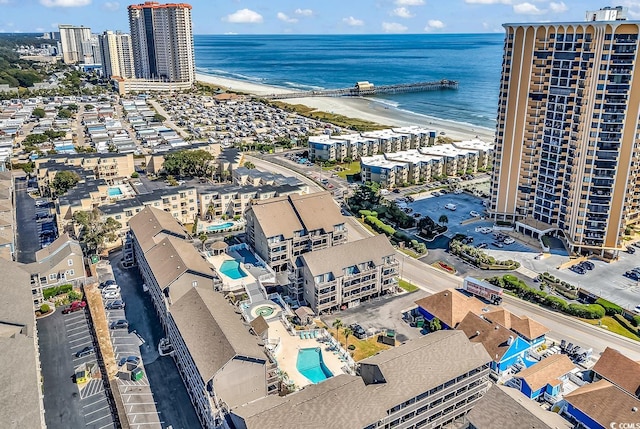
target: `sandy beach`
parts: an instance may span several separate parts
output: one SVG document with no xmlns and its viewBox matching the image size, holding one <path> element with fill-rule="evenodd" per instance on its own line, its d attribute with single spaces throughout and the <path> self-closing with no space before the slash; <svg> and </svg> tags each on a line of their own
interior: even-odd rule
<svg viewBox="0 0 640 429">
<path fill-rule="evenodd" d="M 488 142 L 493 142 L 495 130 L 416 114 L 389 106 L 371 99 L 360 98 L 310 97 L 306 98 L 285 99 L 280 101 L 292 104 L 301 104 L 327 112 L 341 114 L 348 117 L 358 118 L 393 127 L 417 125 L 434 129 L 457 141 L 477 137 Z M 197 74 L 196 79 L 201 82 L 224 87 L 231 90 L 258 95 L 264 95 L 278 93 L 288 93 L 294 91 L 284 88 L 259 84 L 251 82 L 201 74 Z"/>
</svg>

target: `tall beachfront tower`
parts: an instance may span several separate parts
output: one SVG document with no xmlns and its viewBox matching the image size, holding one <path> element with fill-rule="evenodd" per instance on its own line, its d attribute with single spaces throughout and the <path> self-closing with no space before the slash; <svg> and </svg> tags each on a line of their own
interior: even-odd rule
<svg viewBox="0 0 640 429">
<path fill-rule="evenodd" d="M 513 222 L 519 231 L 537 238 L 545 234 L 556 235 L 565 240 L 571 251 L 590 252 L 613 258 L 622 246 L 622 237 L 626 226 L 640 221 L 640 140 L 639 136 L 640 80 L 634 66 L 638 60 L 640 21 L 626 21 L 623 8 L 606 8 L 599 11 L 587 12 L 585 22 L 525 24 L 504 24 L 506 31 L 497 120 L 496 147 L 489 211 L 493 219 Z"/>
<path fill-rule="evenodd" d="M 138 5 L 130 5 L 128 9 L 130 28 L 134 58 L 134 64 L 136 77 L 144 79 L 155 79 L 173 82 L 193 82 L 195 78 L 195 69 L 191 11 L 191 5 L 183 3 L 175 4 L 160 4 L 156 2 L 146 2 Z"/>
<path fill-rule="evenodd" d="M 116 76 L 127 79 L 135 78 L 134 61 L 131 39 L 130 35 L 119 32 L 105 31 L 99 38 L 104 77 L 109 78 Z"/>
<path fill-rule="evenodd" d="M 60 39 L 63 61 L 66 64 L 74 64 L 85 61 L 85 56 L 91 56 L 93 59 L 92 53 L 90 50 L 91 31 L 89 27 L 62 24 L 58 26 L 60 34 Z"/>
</svg>

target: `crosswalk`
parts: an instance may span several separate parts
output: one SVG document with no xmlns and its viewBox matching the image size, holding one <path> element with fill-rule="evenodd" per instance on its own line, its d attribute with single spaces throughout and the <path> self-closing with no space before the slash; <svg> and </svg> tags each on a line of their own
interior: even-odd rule
<svg viewBox="0 0 640 429">
<path fill-rule="evenodd" d="M 85 399 L 103 392 L 104 388 L 102 379 L 92 379 L 81 389 L 80 394 L 81 399 Z"/>
</svg>

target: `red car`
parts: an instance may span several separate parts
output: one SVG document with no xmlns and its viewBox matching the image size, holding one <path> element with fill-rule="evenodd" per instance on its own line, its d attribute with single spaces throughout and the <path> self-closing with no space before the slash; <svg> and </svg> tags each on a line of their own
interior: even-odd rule
<svg viewBox="0 0 640 429">
<path fill-rule="evenodd" d="M 85 307 L 86 307 L 86 302 L 82 301 L 75 301 L 61 312 L 64 314 L 66 314 L 81 310 Z"/>
</svg>

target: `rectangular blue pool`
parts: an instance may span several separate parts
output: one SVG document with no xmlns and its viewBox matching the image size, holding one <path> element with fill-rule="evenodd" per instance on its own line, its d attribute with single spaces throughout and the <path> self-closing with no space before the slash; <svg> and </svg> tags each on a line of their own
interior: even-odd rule
<svg viewBox="0 0 640 429">
<path fill-rule="evenodd" d="M 244 263 L 253 264 L 251 265 L 257 266 L 259 263 L 252 252 L 248 249 L 244 248 L 241 248 L 237 250 L 237 252 L 240 256 L 244 258 Z"/>
<path fill-rule="evenodd" d="M 108 189 L 108 195 L 109 197 L 113 197 L 122 196 L 123 194 L 122 190 L 118 187 L 111 187 L 109 188 Z"/>
<path fill-rule="evenodd" d="M 324 363 L 322 356 L 322 350 L 318 347 L 314 348 L 305 348 L 299 350 L 296 365 L 297 370 L 305 377 L 315 384 L 334 376 Z"/>
<path fill-rule="evenodd" d="M 210 225 L 206 227 L 207 231 L 218 231 L 226 229 L 231 227 L 235 224 L 232 222 L 227 222 L 222 224 L 216 225 Z"/>
</svg>

